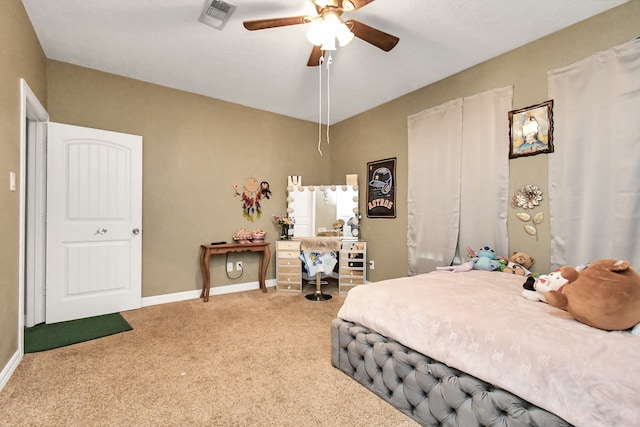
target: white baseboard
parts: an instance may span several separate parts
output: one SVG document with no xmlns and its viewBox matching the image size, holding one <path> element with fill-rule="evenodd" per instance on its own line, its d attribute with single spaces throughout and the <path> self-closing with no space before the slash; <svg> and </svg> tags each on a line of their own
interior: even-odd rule
<svg viewBox="0 0 640 427">
<path fill-rule="evenodd" d="M 142 307 L 182 301 L 192 299 L 200 298 L 201 290 L 194 290 L 192 291 L 188 291 L 176 293 L 147 297 L 142 298 Z M 259 289 L 259 282 L 252 282 L 223 286 L 218 286 L 210 288 L 210 296 L 254 290 Z M 276 286 L 276 279 L 266 280 L 265 284 L 267 288 Z"/>
<path fill-rule="evenodd" d="M 8 362 L 0 373 L 0 391 L 2 390 L 9 380 L 16 368 L 17 368 L 23 357 L 23 355 L 20 350 L 17 350 Z"/>
</svg>

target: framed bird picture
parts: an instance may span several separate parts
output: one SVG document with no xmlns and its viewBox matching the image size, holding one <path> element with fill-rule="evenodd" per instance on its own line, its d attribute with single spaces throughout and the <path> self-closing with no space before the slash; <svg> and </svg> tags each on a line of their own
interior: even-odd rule
<svg viewBox="0 0 640 427">
<path fill-rule="evenodd" d="M 514 158 L 535 155 L 543 153 L 551 153 L 554 151 L 553 140 L 553 99 L 540 104 L 527 107 L 509 112 L 510 147 L 509 158 Z"/>
</svg>

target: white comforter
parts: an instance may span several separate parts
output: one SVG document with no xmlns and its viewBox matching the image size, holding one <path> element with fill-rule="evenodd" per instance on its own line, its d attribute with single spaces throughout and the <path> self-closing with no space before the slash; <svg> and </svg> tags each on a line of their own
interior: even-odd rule
<svg viewBox="0 0 640 427">
<path fill-rule="evenodd" d="M 474 270 L 463 273 L 435 271 L 427 274 L 373 283 L 351 289 L 338 315 L 341 319 L 360 324 L 421 353 L 513 393 L 528 401 L 557 415 L 577 426 L 640 426 L 640 338 L 627 332 L 607 332 L 576 322 L 565 312 L 541 302 L 533 302 L 521 297 L 524 278 L 510 274 Z"/>
</svg>

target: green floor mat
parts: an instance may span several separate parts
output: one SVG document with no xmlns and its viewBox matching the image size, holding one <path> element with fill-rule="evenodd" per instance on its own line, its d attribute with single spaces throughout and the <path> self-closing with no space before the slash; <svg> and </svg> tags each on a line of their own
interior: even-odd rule
<svg viewBox="0 0 640 427">
<path fill-rule="evenodd" d="M 30 328 L 26 328 L 24 337 L 25 353 L 31 353 L 43 351 L 91 340 L 102 337 L 115 334 L 133 329 L 120 313 L 115 313 L 99 316 L 50 324 L 41 324 Z"/>
</svg>

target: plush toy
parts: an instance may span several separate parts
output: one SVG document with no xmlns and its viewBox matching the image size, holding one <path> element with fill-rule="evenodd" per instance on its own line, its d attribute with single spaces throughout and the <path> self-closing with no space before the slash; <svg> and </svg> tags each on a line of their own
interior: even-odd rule
<svg viewBox="0 0 640 427">
<path fill-rule="evenodd" d="M 546 275 L 540 275 L 536 277 L 533 275 L 528 276 L 523 286 L 522 296 L 527 299 L 533 301 L 541 301 L 546 303 L 546 300 L 544 296 L 545 293 L 551 290 L 558 290 L 569 281 L 561 276 L 560 269 L 558 269 Z M 584 269 L 586 265 L 581 265 L 574 268 L 579 272 Z"/>
<path fill-rule="evenodd" d="M 468 252 L 471 257 L 471 261 L 473 264 L 473 269 L 480 270 L 493 271 L 499 268 L 499 264 L 494 250 L 489 246 L 484 246 L 476 252 L 467 247 Z"/>
<path fill-rule="evenodd" d="M 354 237 L 361 237 L 360 234 L 359 215 L 352 217 L 347 221 L 347 225 L 350 226 L 351 231 L 351 235 Z"/>
<path fill-rule="evenodd" d="M 569 281 L 559 290 L 550 290 L 544 294 L 546 300 L 549 305 L 565 310 L 578 321 L 591 326 L 605 330 L 623 330 L 635 327 L 633 333 L 637 333 L 640 320 L 640 275 L 631 267 L 629 262 L 625 260 L 603 259 L 588 263 L 581 272 L 571 267 L 561 267 L 561 276 Z"/>
<path fill-rule="evenodd" d="M 569 281 L 561 275 L 560 270 L 553 271 L 554 272 L 534 278 L 534 276 L 529 276 L 523 286 L 526 289 L 522 291 L 522 296 L 527 299 L 533 301 L 538 301 L 547 302 L 544 295 L 548 291 L 561 289 L 560 288 Z"/>
<path fill-rule="evenodd" d="M 535 261 L 533 257 L 523 252 L 514 252 L 511 257 L 510 257 L 506 267 L 502 271 L 506 273 L 514 274 L 523 276 L 527 277 L 533 275 L 529 270 Z"/>
</svg>

